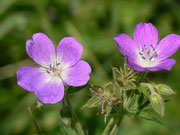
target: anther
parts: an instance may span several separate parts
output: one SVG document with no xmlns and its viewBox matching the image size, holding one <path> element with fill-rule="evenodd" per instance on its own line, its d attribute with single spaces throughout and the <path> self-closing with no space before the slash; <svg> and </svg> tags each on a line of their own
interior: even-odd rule
<svg viewBox="0 0 180 135">
<path fill-rule="evenodd" d="M 153 45 L 150 45 L 153 50 L 154 51 L 155 51 L 155 47 L 154 49 Z"/>
<path fill-rule="evenodd" d="M 51 73 L 47 70 L 45 71 L 49 74 Z"/>
</svg>

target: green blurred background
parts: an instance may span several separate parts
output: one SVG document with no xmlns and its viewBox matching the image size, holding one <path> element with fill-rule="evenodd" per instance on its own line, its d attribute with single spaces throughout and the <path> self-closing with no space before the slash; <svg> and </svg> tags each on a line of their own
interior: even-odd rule
<svg viewBox="0 0 180 135">
<path fill-rule="evenodd" d="M 135 25 L 143 21 L 153 23 L 157 28 L 159 32 L 159 40 L 171 33 L 180 34 L 180 1 L 176 0 L 101 0 L 0 0 L 0 87 L 0 135 L 30 135 L 36 133 L 33 124 L 32 120 L 28 114 L 27 107 L 31 106 L 36 119 L 40 127 L 44 134 L 55 135 L 59 133 L 59 113 L 61 102 L 53 105 L 45 105 L 40 109 L 36 109 L 37 99 L 32 93 L 25 90 L 17 85 L 16 80 L 16 70 L 23 65 L 36 65 L 27 55 L 25 49 L 25 43 L 27 39 L 31 39 L 32 35 L 37 32 L 42 32 L 48 35 L 56 46 L 61 39 L 66 36 L 73 36 L 82 44 L 84 49 L 82 59 L 88 61 L 92 67 L 93 71 L 91 75 L 90 83 L 93 84 L 103 85 L 112 79 L 112 75 L 110 65 L 119 66 L 123 64 L 124 58 L 117 49 L 116 45 L 112 38 L 119 33 L 127 33 L 132 37 Z M 180 61 L 180 56 L 179 51 L 171 57 L 176 58 L 176 64 L 171 71 L 159 71 L 148 74 L 149 79 L 158 83 L 167 83 L 178 93 L 168 99 L 172 100 L 166 104 L 166 110 L 165 115 L 162 119 L 164 126 L 148 121 L 125 117 L 122 123 L 118 134 L 125 135 L 180 135 Z M 92 109 L 80 109 L 86 102 L 91 94 L 89 90 L 83 90 L 73 95 L 70 99 L 83 127 L 88 130 L 90 135 L 100 135 L 105 126 L 103 117 L 95 115 L 99 110 L 98 108 Z"/>
</svg>

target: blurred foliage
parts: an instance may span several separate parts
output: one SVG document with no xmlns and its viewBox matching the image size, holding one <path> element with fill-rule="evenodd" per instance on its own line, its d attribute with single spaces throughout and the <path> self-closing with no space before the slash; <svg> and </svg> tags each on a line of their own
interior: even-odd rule
<svg viewBox="0 0 180 135">
<path fill-rule="evenodd" d="M 180 34 L 180 2 L 177 0 L 94 0 L 0 0 L 0 53 L 1 57 L 0 62 L 0 134 L 5 135 L 22 135 L 35 134 L 36 132 L 33 126 L 33 121 L 28 113 L 27 106 L 31 106 L 35 118 L 43 133 L 53 135 L 59 133 L 59 110 L 61 103 L 50 105 L 44 105 L 40 110 L 36 108 L 37 102 L 37 98 L 31 93 L 18 86 L 16 82 L 16 70 L 23 65 L 31 65 L 35 63 L 27 56 L 25 49 L 25 43 L 27 39 L 30 39 L 33 34 L 37 32 L 42 32 L 48 35 L 56 46 L 61 39 L 66 36 L 73 36 L 82 44 L 84 49 L 82 58 L 90 63 L 93 69 L 91 76 L 90 84 L 103 85 L 112 78 L 111 65 L 119 67 L 123 64 L 124 59 L 117 49 L 115 42 L 113 41 L 113 37 L 119 33 L 127 33 L 132 37 L 134 26 L 141 21 L 153 23 L 157 28 L 159 32 L 159 40 L 171 33 Z M 151 122 L 134 119 L 130 119 L 127 117 L 123 120 L 119 134 L 128 135 L 176 135 L 180 135 L 180 109 L 179 105 L 180 99 L 180 85 L 179 81 L 180 77 L 180 56 L 179 51 L 172 57 L 176 59 L 176 64 L 171 71 L 161 71 L 149 73 L 148 77 L 155 82 L 169 84 L 173 89 L 177 91 L 177 94 L 171 97 L 169 102 L 167 103 L 165 115 L 162 119 L 164 126 Z M 98 109 L 80 109 L 89 98 L 90 92 L 87 88 L 69 97 L 83 126 L 88 131 L 90 135 L 100 135 L 104 128 L 104 118 L 96 115 Z"/>
</svg>

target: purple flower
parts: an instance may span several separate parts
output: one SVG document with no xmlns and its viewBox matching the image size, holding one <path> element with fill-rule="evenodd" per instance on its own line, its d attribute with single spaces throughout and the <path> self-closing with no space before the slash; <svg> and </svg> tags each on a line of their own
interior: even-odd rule
<svg viewBox="0 0 180 135">
<path fill-rule="evenodd" d="M 144 22 L 140 23 L 135 27 L 134 34 L 133 33 L 134 40 L 133 40 L 126 34 L 121 34 L 117 35 L 114 39 L 116 41 L 119 51 L 125 56 L 128 66 L 130 66 L 136 70 L 139 71 L 143 71 L 148 70 L 152 71 L 163 70 L 170 70 L 175 63 L 175 59 L 167 59 L 178 50 L 180 45 L 180 36 L 175 34 L 171 34 L 162 39 L 158 44 L 158 32 L 156 28 L 150 23 L 142 23 Z"/>
<path fill-rule="evenodd" d="M 66 37 L 61 40 L 57 48 L 57 52 L 56 54 L 54 46 L 52 42 L 45 34 L 41 33 L 37 33 L 33 35 L 32 40 L 27 40 L 26 45 L 26 50 L 28 54 L 35 62 L 42 67 L 34 66 L 25 66 L 20 68 L 17 72 L 17 79 L 18 85 L 27 90 L 33 92 L 38 98 L 41 102 L 45 103 L 49 103 L 53 104 L 63 99 L 64 93 L 64 83 L 73 86 L 78 86 L 85 85 L 88 81 L 90 79 L 89 75 L 91 72 L 91 68 L 87 62 L 80 60 L 82 53 L 83 49 L 81 44 L 77 42 L 75 38 L 71 37 Z"/>
</svg>

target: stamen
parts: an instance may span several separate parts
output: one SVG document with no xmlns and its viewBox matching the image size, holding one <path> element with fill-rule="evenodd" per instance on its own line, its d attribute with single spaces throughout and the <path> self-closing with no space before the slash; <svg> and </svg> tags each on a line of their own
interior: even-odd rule
<svg viewBox="0 0 180 135">
<path fill-rule="evenodd" d="M 148 59 L 151 60 L 152 60 L 152 59 L 157 57 L 158 56 L 156 50 L 153 55 Z"/>
<path fill-rule="evenodd" d="M 143 53 L 141 52 L 138 53 L 141 55 L 143 55 Z"/>
<path fill-rule="evenodd" d="M 57 66 L 61 64 L 59 63 L 56 64 Z"/>
<path fill-rule="evenodd" d="M 150 45 L 153 50 L 155 51 L 155 47 L 154 49 L 153 45 Z"/>
<path fill-rule="evenodd" d="M 46 70 L 47 73 L 50 74 L 49 70 Z"/>
<path fill-rule="evenodd" d="M 152 61 L 154 57 L 155 59 L 158 55 L 153 45 L 150 45 L 150 48 L 146 47 L 146 45 L 143 45 L 145 46 L 141 49 L 143 50 L 139 52 L 139 56 L 140 55 L 142 59 L 147 60 L 148 60 Z"/>
</svg>

